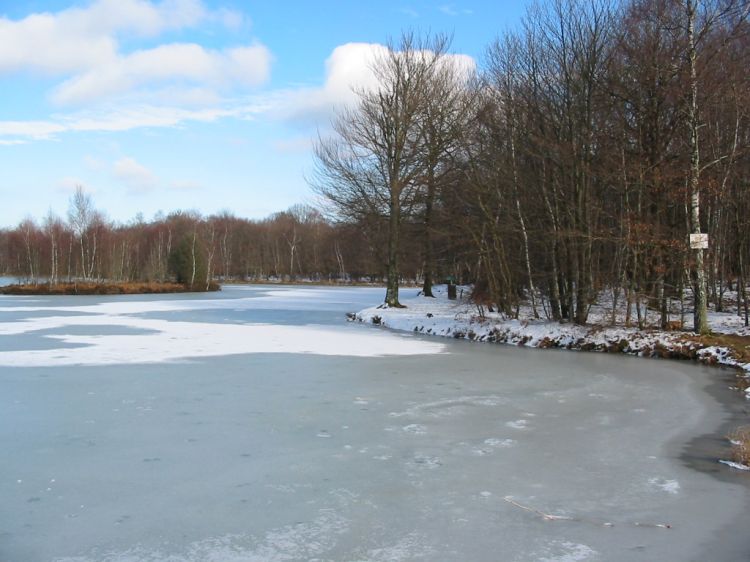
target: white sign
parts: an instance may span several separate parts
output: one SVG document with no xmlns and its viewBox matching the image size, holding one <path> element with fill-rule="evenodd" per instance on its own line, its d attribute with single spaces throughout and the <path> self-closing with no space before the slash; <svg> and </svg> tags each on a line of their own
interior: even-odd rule
<svg viewBox="0 0 750 562">
<path fill-rule="evenodd" d="M 694 233 L 689 235 L 689 241 L 691 249 L 708 249 L 708 233 Z"/>
</svg>

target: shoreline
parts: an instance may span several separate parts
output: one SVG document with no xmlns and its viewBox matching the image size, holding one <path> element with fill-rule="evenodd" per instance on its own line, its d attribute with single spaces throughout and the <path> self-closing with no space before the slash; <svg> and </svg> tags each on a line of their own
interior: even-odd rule
<svg viewBox="0 0 750 562">
<path fill-rule="evenodd" d="M 396 330 L 434 336 L 469 340 L 475 342 L 500 343 L 525 347 L 618 353 L 639 357 L 689 360 L 703 364 L 731 367 L 750 385 L 750 328 L 739 328 L 735 333 L 722 325 L 712 326 L 716 331 L 708 336 L 700 336 L 684 331 L 663 331 L 656 329 L 641 329 L 596 322 L 584 326 L 532 318 L 529 311 L 520 319 L 508 319 L 497 313 L 485 313 L 484 317 L 479 316 L 476 306 L 465 300 L 448 301 L 443 287 L 438 287 L 434 298 L 418 297 L 403 300 L 404 308 L 372 307 L 348 314 L 349 321 L 377 325 Z M 741 389 L 750 400 L 750 386 Z"/>
<path fill-rule="evenodd" d="M 748 423 L 748 411 L 746 401 L 737 398 L 737 392 L 728 386 L 729 377 L 715 377 L 711 374 L 707 380 L 707 384 L 700 390 L 703 394 L 711 397 L 724 412 L 724 417 L 714 431 L 681 440 L 677 445 L 682 449 L 677 458 L 685 466 L 725 483 L 739 485 L 749 491 L 745 493 L 750 499 L 750 472 L 733 469 L 716 461 L 722 451 L 727 449 L 727 434 L 739 425 Z M 720 559 L 725 560 L 745 560 L 750 552 L 750 541 L 747 537 L 747 530 L 750 526 L 750 509 L 746 509 L 738 515 L 727 525 L 719 529 L 714 538 L 702 548 L 696 560 Z M 734 374 L 722 369 L 728 376 Z"/>
<path fill-rule="evenodd" d="M 687 468 L 729 485 L 741 486 L 744 491 L 746 506 L 750 506 L 750 472 L 731 468 L 720 462 L 726 456 L 728 445 L 727 434 L 739 425 L 747 423 L 747 404 L 730 385 L 736 373 L 724 367 L 717 371 L 706 364 L 704 369 L 689 378 L 690 391 L 701 397 L 704 409 L 700 423 L 681 432 L 666 444 L 665 451 L 676 462 Z M 750 542 L 745 531 L 750 525 L 750 509 L 744 509 L 732 517 L 729 522 L 716 530 L 715 535 L 701 546 L 696 560 L 745 560 L 750 552 Z"/>
<path fill-rule="evenodd" d="M 195 290 L 183 284 L 168 282 L 65 282 L 54 284 L 44 283 L 22 284 L 13 284 L 0 287 L 0 294 L 12 296 L 42 296 L 109 295 L 158 294 L 215 292 L 221 290 L 221 286 L 217 283 L 211 283 L 207 290 Z"/>
<path fill-rule="evenodd" d="M 488 343 L 500 343 L 532 348 L 617 353 L 633 357 L 689 360 L 702 365 L 732 368 L 719 377 L 726 388 L 718 392 L 715 379 L 708 379 L 704 391 L 720 403 L 730 418 L 724 421 L 715 433 L 692 438 L 684 446 L 707 437 L 712 443 L 710 456 L 703 456 L 717 466 L 709 467 L 708 463 L 696 469 L 711 472 L 728 471 L 750 476 L 750 466 L 733 462 L 728 435 L 731 431 L 749 424 L 747 402 L 750 398 L 750 334 L 747 328 L 727 329 L 726 318 L 714 318 L 716 327 L 724 330 L 709 336 L 699 337 L 692 333 L 644 330 L 599 324 L 583 326 L 529 318 L 521 320 L 504 318 L 496 313 L 478 316 L 476 307 L 467 301 L 449 301 L 444 287 L 439 287 L 435 298 L 417 297 L 403 300 L 404 308 L 390 308 L 372 307 L 347 315 L 349 321 L 371 324 L 410 333 Z M 705 441 L 694 453 L 707 451 Z M 740 395 L 739 400 L 732 399 L 727 392 L 734 396 Z M 728 341 L 729 345 L 715 345 Z M 725 464 L 722 470 L 719 461 Z"/>
</svg>

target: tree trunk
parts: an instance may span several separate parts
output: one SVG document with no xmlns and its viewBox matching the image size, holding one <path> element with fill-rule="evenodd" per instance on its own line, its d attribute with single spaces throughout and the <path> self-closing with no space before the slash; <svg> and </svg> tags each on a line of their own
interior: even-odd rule
<svg viewBox="0 0 750 562">
<path fill-rule="evenodd" d="M 195 251 L 196 237 L 196 233 L 194 229 L 192 238 L 191 253 L 192 267 L 190 287 L 192 289 L 194 286 L 196 274 L 196 256 Z"/>
<path fill-rule="evenodd" d="M 700 199 L 699 184 L 700 168 L 698 134 L 699 121 L 698 110 L 698 89 L 696 65 L 697 53 L 694 32 L 696 13 L 696 0 L 686 0 L 686 10 L 688 29 L 688 49 L 687 54 L 690 76 L 690 83 L 688 105 L 690 164 L 688 184 L 690 197 L 690 212 L 691 234 L 701 234 L 700 215 Z M 701 247 L 694 251 L 694 261 L 691 274 L 693 283 L 694 297 L 694 332 L 701 334 L 709 333 L 707 314 L 707 298 L 704 259 L 704 251 Z"/>
<path fill-rule="evenodd" d="M 388 248 L 387 288 L 386 290 L 385 305 L 389 307 L 403 308 L 398 299 L 399 287 L 399 254 L 400 214 L 400 195 L 401 189 L 397 186 L 391 186 L 390 192 L 389 217 Z"/>
<path fill-rule="evenodd" d="M 435 187 L 434 170 L 430 168 L 427 181 L 427 191 L 425 204 L 424 227 L 424 269 L 423 290 L 422 292 L 425 297 L 434 297 L 432 292 L 433 280 L 434 258 L 434 250 L 432 232 L 432 217 L 435 194 Z"/>
</svg>

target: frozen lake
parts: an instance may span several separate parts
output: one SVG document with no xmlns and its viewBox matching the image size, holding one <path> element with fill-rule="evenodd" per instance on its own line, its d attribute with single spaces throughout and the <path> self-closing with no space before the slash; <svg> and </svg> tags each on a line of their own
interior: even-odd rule
<svg viewBox="0 0 750 562">
<path fill-rule="evenodd" d="M 213 562 L 306 560 L 552 561 L 634 561 L 737 560 L 748 558 L 748 479 L 713 464 L 716 474 L 694 469 L 682 453 L 694 436 L 716 432 L 729 414 L 704 387 L 721 373 L 693 365 L 596 354 L 532 350 L 402 334 L 345 322 L 343 314 L 380 302 L 383 290 L 228 286 L 220 294 L 107 297 L 0 298 L 0 562 L 180 561 Z"/>
</svg>

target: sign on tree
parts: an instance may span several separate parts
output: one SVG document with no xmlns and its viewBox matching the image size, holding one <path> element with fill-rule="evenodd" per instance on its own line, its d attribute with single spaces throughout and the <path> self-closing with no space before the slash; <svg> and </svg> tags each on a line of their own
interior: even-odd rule
<svg viewBox="0 0 750 562">
<path fill-rule="evenodd" d="M 689 236 L 690 249 L 708 249 L 708 233 L 694 233 Z"/>
</svg>

